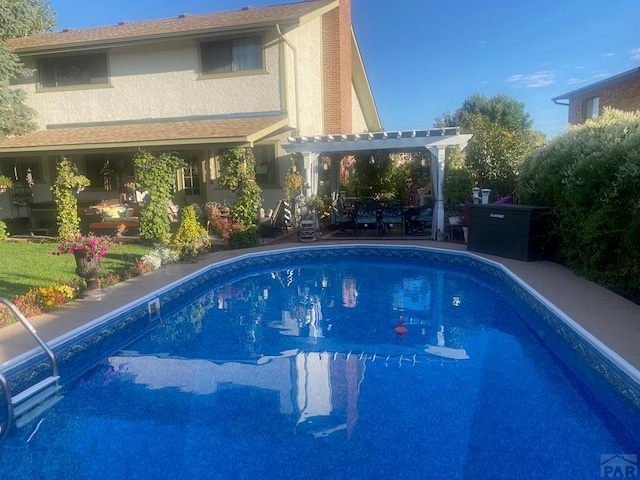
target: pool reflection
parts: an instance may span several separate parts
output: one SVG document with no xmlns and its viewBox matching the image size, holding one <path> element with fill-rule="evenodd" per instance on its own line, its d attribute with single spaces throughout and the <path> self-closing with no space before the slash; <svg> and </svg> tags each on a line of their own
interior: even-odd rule
<svg viewBox="0 0 640 480">
<path fill-rule="evenodd" d="M 149 335 L 134 345 L 135 352 L 124 352 L 108 359 L 111 369 L 120 373 L 119 379 L 154 390 L 169 388 L 200 395 L 214 395 L 222 389 L 247 387 L 277 393 L 279 412 L 291 418 L 297 431 L 320 437 L 342 432 L 350 437 L 358 420 L 358 401 L 367 366 L 373 362 L 393 367 L 412 366 L 418 364 L 466 361 L 470 358 L 462 344 L 469 332 L 463 304 L 444 315 L 446 309 L 453 309 L 450 292 L 446 291 L 446 276 L 440 272 L 417 272 L 411 268 L 384 271 L 385 287 L 381 288 L 381 280 L 361 269 L 359 274 L 331 266 L 293 269 L 258 274 L 217 286 L 169 317 Z M 400 315 L 405 319 L 407 330 L 405 336 L 394 333 Z"/>
<path fill-rule="evenodd" d="M 233 362 L 215 363 L 209 360 L 159 357 L 151 355 L 124 354 L 108 357 L 109 371 L 118 373 L 118 381 L 142 385 L 151 390 L 170 388 L 183 392 L 204 395 L 214 394 L 220 389 L 247 387 L 276 392 L 279 399 L 279 413 L 294 417 L 295 427 L 298 432 L 320 437 L 343 431 L 350 437 L 357 423 L 359 387 L 364 378 L 365 360 L 363 356 L 318 352 L 304 353 L 290 350 L 279 357 L 262 358 L 255 364 Z"/>
</svg>

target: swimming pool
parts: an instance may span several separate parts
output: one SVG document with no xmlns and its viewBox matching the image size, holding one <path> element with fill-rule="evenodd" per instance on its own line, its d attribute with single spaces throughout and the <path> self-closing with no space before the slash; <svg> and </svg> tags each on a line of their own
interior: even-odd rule
<svg viewBox="0 0 640 480">
<path fill-rule="evenodd" d="M 637 453 L 637 384 L 585 337 L 567 327 L 566 319 L 496 265 L 466 254 L 446 254 L 424 248 L 351 247 L 307 248 L 248 256 L 208 268 L 81 332 L 62 339 L 55 347 L 63 378 L 79 378 L 67 387 L 64 399 L 46 414 L 35 436 L 36 422 L 12 435 L 0 448 L 3 461 L 8 454 L 23 459 L 14 466 L 2 461 L 0 478 L 196 478 L 317 478 L 327 472 L 336 478 L 600 478 L 601 455 Z M 16 384 L 35 380 L 47 363 L 35 357 L 27 366 L 16 366 L 10 379 Z M 393 331 L 402 315 L 409 332 L 401 337 Z M 161 315 L 149 315 L 147 303 L 158 300 Z M 87 367 L 101 362 L 87 374 Z"/>
</svg>

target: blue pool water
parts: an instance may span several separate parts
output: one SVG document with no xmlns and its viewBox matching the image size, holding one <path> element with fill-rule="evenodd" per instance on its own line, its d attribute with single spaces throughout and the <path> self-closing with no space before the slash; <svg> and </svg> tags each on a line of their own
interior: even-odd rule
<svg viewBox="0 0 640 480">
<path fill-rule="evenodd" d="M 526 319 L 520 304 L 494 276 L 454 263 L 421 261 L 414 258 L 343 256 L 299 259 L 288 264 L 259 262 L 200 284 L 174 306 L 160 309 L 160 323 L 142 338 L 100 361 L 99 365 L 66 387 L 63 400 L 45 414 L 35 434 L 38 421 L 13 433 L 0 448 L 0 478 L 130 479 L 359 478 L 512 479 L 601 478 L 602 454 L 638 454 L 640 439 L 629 426 L 629 418 L 619 418 L 602 405 L 601 386 L 585 383 Z M 402 316 L 407 335 L 393 332 Z"/>
</svg>

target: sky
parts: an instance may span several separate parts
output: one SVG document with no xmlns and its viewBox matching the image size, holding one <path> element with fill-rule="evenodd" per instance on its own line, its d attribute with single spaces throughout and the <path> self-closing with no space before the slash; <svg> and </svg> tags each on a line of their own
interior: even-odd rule
<svg viewBox="0 0 640 480">
<path fill-rule="evenodd" d="M 533 127 L 551 138 L 566 130 L 569 107 L 554 104 L 551 98 L 640 66 L 640 0 L 540 0 L 536 2 L 512 0 L 460 0 L 448 2 L 429 0 L 352 0 L 352 22 L 383 128 L 388 131 L 431 128 L 437 116 L 457 110 L 468 96 L 505 94 L 522 102 L 533 121 Z M 111 0 L 107 2 L 91 2 L 87 0 L 50 0 L 51 6 L 57 14 L 58 26 L 54 29 L 91 27 L 177 16 L 184 13 L 195 14 L 238 9 L 247 5 L 255 7 L 293 2 L 286 0 Z"/>
</svg>

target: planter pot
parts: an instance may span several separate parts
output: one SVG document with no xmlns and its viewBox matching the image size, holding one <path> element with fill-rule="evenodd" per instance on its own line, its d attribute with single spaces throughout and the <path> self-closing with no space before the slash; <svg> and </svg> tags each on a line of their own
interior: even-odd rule
<svg viewBox="0 0 640 480">
<path fill-rule="evenodd" d="M 482 190 L 478 187 L 474 187 L 473 189 L 472 187 L 472 193 L 473 203 L 476 204 L 480 203 L 481 198 L 480 195 L 480 190 Z"/>
<path fill-rule="evenodd" d="M 105 294 L 98 284 L 97 279 L 101 272 L 101 266 L 100 259 L 95 256 L 87 256 L 80 252 L 74 252 L 74 256 L 76 261 L 76 274 L 86 280 L 87 286 L 80 295 L 81 298 L 99 299 Z"/>
<path fill-rule="evenodd" d="M 312 242 L 316 240 L 314 224 L 313 220 L 302 220 L 299 227 L 298 232 L 298 240 L 301 242 Z"/>
</svg>

